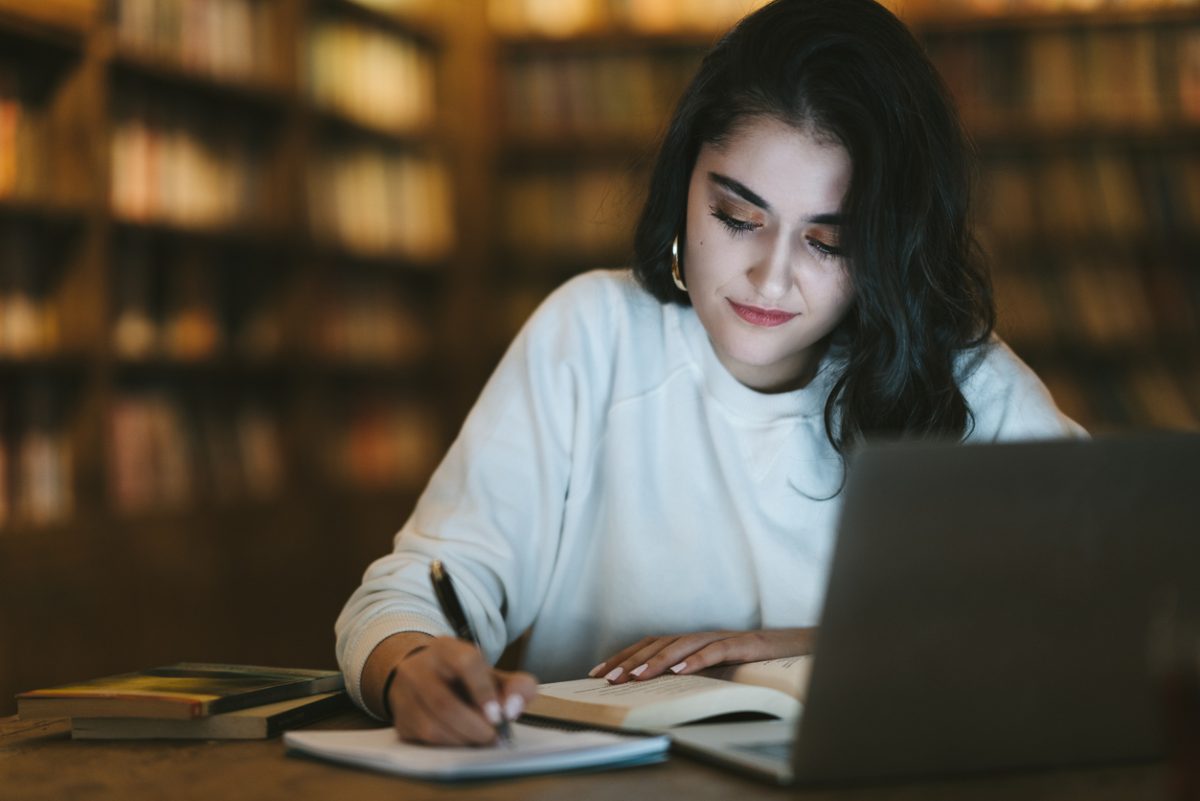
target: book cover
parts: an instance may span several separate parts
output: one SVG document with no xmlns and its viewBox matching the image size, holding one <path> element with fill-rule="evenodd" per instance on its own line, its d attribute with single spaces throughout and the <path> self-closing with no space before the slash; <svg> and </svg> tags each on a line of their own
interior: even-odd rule
<svg viewBox="0 0 1200 801">
<path fill-rule="evenodd" d="M 71 720 L 71 735 L 73 739 L 264 739 L 277 736 L 285 731 L 307 725 L 349 708 L 349 699 L 344 691 L 336 691 L 281 701 L 189 720 L 154 718 L 128 718 L 118 717 L 98 718 L 76 717 Z"/>
<path fill-rule="evenodd" d="M 18 713 L 21 718 L 76 717 L 148 717 L 186 720 L 292 698 L 343 689 L 342 676 L 335 671 L 201 663 L 180 663 L 16 694 Z"/>
</svg>

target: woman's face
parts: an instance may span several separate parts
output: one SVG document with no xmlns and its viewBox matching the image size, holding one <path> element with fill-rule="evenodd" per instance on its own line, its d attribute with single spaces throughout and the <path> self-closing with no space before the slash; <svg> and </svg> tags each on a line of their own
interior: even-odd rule
<svg viewBox="0 0 1200 801">
<path fill-rule="evenodd" d="M 702 146 L 689 184 L 686 243 L 682 243 L 684 276 L 691 301 L 720 361 L 739 382 L 762 392 L 799 388 L 813 376 L 820 354 L 820 343 L 842 319 L 853 302 L 853 292 L 839 246 L 840 209 L 850 180 L 851 162 L 845 149 L 772 118 L 752 118 L 720 146 Z"/>
</svg>

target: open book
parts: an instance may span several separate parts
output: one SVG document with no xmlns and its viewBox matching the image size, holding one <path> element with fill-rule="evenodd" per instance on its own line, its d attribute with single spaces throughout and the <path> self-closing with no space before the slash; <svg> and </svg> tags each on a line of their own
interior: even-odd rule
<svg viewBox="0 0 1200 801">
<path fill-rule="evenodd" d="M 694 675 L 665 675 L 645 681 L 635 681 L 613 686 L 601 678 L 592 678 L 539 685 L 538 695 L 526 710 L 528 714 L 605 728 L 652 731 L 721 716 L 737 714 L 758 715 L 790 720 L 800 714 L 811 668 L 811 657 L 801 656 L 713 668 Z"/>
</svg>

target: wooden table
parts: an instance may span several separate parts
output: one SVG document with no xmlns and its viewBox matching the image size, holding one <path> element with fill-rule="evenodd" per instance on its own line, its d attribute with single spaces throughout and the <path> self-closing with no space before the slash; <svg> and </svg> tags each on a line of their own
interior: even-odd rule
<svg viewBox="0 0 1200 801">
<path fill-rule="evenodd" d="M 468 784 L 440 784 L 412 781 L 287 755 L 280 740 L 252 741 L 71 741 L 64 721 L 32 722 L 3 717 L 0 721 L 0 798 L 4 801 L 134 801 L 141 799 L 224 801 L 287 799 L 295 801 L 348 799 L 352 801 L 446 799 L 474 801 L 584 801 L 635 801 L 678 798 L 690 801 L 753 801 L 782 798 L 949 801 L 1070 799 L 1074 801 L 1151 801 L 1168 798 L 1166 769 L 1156 764 L 1065 771 L 1046 771 L 988 777 L 833 790 L 804 790 L 773 787 L 678 756 L 664 764 L 615 771 L 542 776 Z M 349 713 L 318 725 L 322 728 L 352 728 L 370 725 L 359 713 Z"/>
</svg>

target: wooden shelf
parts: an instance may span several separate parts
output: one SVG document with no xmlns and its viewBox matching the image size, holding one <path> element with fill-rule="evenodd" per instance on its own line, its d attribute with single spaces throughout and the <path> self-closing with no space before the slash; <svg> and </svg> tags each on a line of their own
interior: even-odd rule
<svg viewBox="0 0 1200 801">
<path fill-rule="evenodd" d="M 206 226 L 191 226 L 166 220 L 132 220 L 111 212 L 113 223 L 121 235 L 154 239 L 173 239 L 213 245 L 228 245 L 261 250 L 285 250 L 293 246 L 294 238 L 285 227 L 276 228 L 248 223 L 232 222 L 228 225 Z"/>
<path fill-rule="evenodd" d="M 86 211 L 82 205 L 64 204 L 32 198 L 17 196 L 0 196 L 0 218 L 19 219 L 29 222 L 38 222 L 58 226 L 78 226 L 84 222 Z"/>
<path fill-rule="evenodd" d="M 1103 8 L 1077 12 L 1057 11 L 965 15 L 948 14 L 940 17 L 916 18 L 908 21 L 917 36 L 933 38 L 1005 33 L 1021 35 L 1046 30 L 1086 30 L 1140 27 L 1167 27 L 1190 24 L 1200 24 L 1200 5 L 1178 7 L 1165 6 L 1158 8 L 1140 9 Z"/>
<path fill-rule="evenodd" d="M 1081 120 L 1067 124 L 1043 124 L 1019 119 L 1009 123 L 983 124 L 973 129 L 972 138 L 981 150 L 992 152 L 1003 150 L 1051 146 L 1069 148 L 1076 153 L 1081 146 L 1118 146 L 1141 150 L 1159 150 L 1163 148 L 1193 148 L 1200 139 L 1200 120 L 1120 121 Z M 1021 112 L 1020 117 L 1028 118 L 1028 112 Z"/>
<path fill-rule="evenodd" d="M 26 9 L 18 11 L 10 7 L 10 3 L 0 3 L 0 41 L 8 46 L 24 44 L 26 50 L 37 47 L 51 57 L 63 59 L 75 59 L 81 56 L 84 47 L 85 21 L 74 23 L 47 16 L 33 15 Z M 37 5 L 36 0 L 28 4 Z"/>
<path fill-rule="evenodd" d="M 315 0 L 314 11 L 323 15 L 339 15 L 358 20 L 370 26 L 383 28 L 404 36 L 416 39 L 429 46 L 436 46 L 441 43 L 443 35 L 439 25 L 433 18 L 415 14 L 398 14 L 379 9 L 350 0 Z"/>
<path fill-rule="evenodd" d="M 350 112 L 321 105 L 315 104 L 310 106 L 310 111 L 321 132 L 327 135 L 344 136 L 370 141 L 390 147 L 397 147 L 409 149 L 426 149 L 434 147 L 444 138 L 436 122 L 413 128 L 389 128 L 358 117 Z"/>
<path fill-rule="evenodd" d="M 22 374 L 27 375 L 34 374 L 78 377 L 91 368 L 89 357 L 85 354 L 73 351 L 67 351 L 48 354 L 40 354 L 25 356 L 14 356 L 0 353 L 0 375 Z"/>
<path fill-rule="evenodd" d="M 628 162 L 645 159 L 648 167 L 658 147 L 658 134 L 627 133 L 597 134 L 562 132 L 564 133 L 529 134 L 509 133 L 503 138 L 501 149 L 505 166 L 543 165 L 547 162 L 559 163 L 566 162 L 570 163 L 607 161 Z"/>
<path fill-rule="evenodd" d="M 207 379 L 222 376 L 238 380 L 276 380 L 287 378 L 289 374 L 302 374 L 308 367 L 306 361 L 293 357 L 255 359 L 233 355 L 220 354 L 212 356 L 192 359 L 176 357 L 160 357 L 136 358 L 117 356 L 112 366 L 119 372 L 126 375 L 144 375 L 195 376 Z"/>
<path fill-rule="evenodd" d="M 316 260 L 327 265 L 324 272 L 342 274 L 343 270 L 336 265 L 353 265 L 363 269 L 427 281 L 442 281 L 452 264 L 452 256 L 423 259 L 400 252 L 382 252 L 356 248 L 350 245 L 322 240 L 312 241 L 308 250 Z"/>
<path fill-rule="evenodd" d="M 282 115 L 295 101 L 295 92 L 290 88 L 256 76 L 229 76 L 197 70 L 160 55 L 119 45 L 112 54 L 109 63 L 115 77 L 119 79 L 133 79 L 156 84 L 165 91 L 185 90 L 187 99 L 201 98 L 211 103 L 227 104 L 231 103 L 274 115 Z"/>
<path fill-rule="evenodd" d="M 498 39 L 498 47 L 507 56 L 517 53 L 526 54 L 532 52 L 548 54 L 578 55 L 596 53 L 629 53 L 658 52 L 672 50 L 705 51 L 715 43 L 725 31 L 664 33 L 649 32 L 631 28 L 615 27 L 585 31 L 562 37 L 538 34 L 505 34 Z"/>
</svg>

